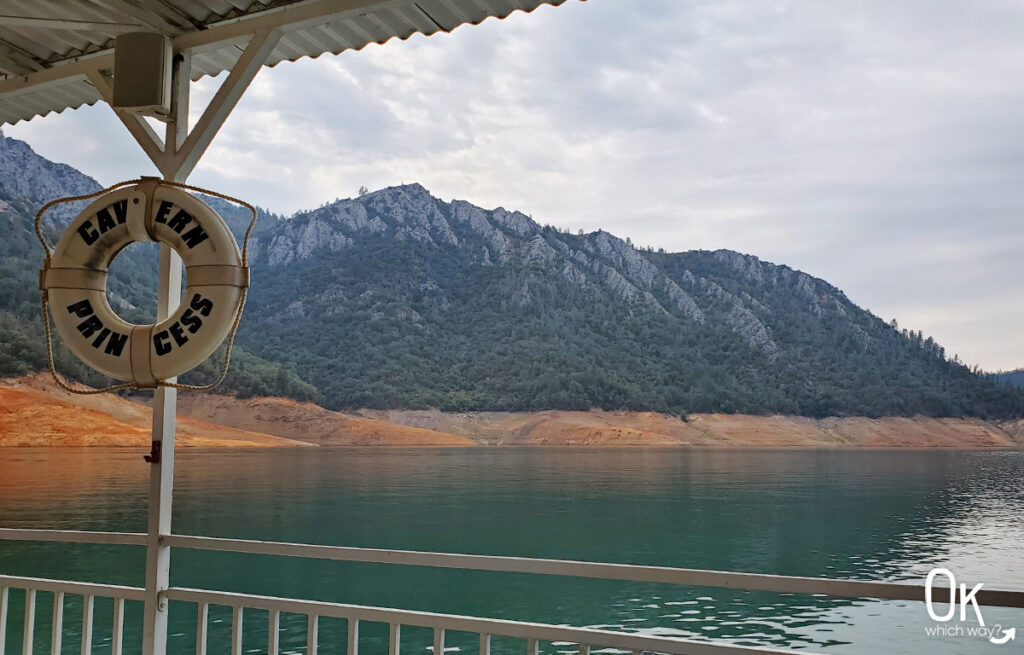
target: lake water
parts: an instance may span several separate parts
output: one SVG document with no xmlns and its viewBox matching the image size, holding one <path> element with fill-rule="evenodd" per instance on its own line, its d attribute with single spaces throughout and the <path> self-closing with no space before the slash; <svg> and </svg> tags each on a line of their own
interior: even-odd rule
<svg viewBox="0 0 1024 655">
<path fill-rule="evenodd" d="M 970 585 L 1024 590 L 1024 453 L 559 449 L 310 449 L 279 451 L 178 451 L 173 525 L 176 533 L 325 544 L 588 560 L 798 575 L 921 582 L 931 567 L 945 566 Z M 326 562 L 175 550 L 172 559 L 172 585 L 597 627 L 832 653 L 1019 653 L 1022 639 L 997 647 L 978 637 L 928 637 L 929 619 L 922 603 L 851 600 L 525 575 Z M 0 449 L 0 526 L 145 532 L 148 467 L 137 450 Z M 46 545 L 0 541 L 0 573 L 143 586 L 144 551 L 135 547 Z M 191 653 L 194 645 L 194 605 L 172 604 L 172 653 Z M 305 625 L 303 617 L 283 616 L 282 650 L 304 653 Z M 266 614 L 247 612 L 245 651 L 265 652 Z M 323 621 L 320 652 L 344 653 L 345 622 Z M 210 653 L 228 651 L 228 611 L 212 610 Z M 1024 629 L 1024 610 L 984 608 L 985 624 Z M 425 655 L 432 636 L 425 630 L 403 629 L 403 655 Z M 78 653 L 79 615 L 72 599 L 67 603 L 65 653 Z M 386 652 L 386 625 L 362 627 L 364 653 Z M 109 604 L 97 604 L 96 653 L 109 652 Z M 37 652 L 48 653 L 49 599 L 44 593 L 38 611 Z M 13 591 L 7 652 L 20 648 L 20 595 Z M 454 634 L 449 645 L 476 655 L 475 636 Z M 523 652 L 521 643 L 496 641 L 498 652 Z M 128 625 L 136 627 L 141 608 L 129 603 Z M 137 652 L 139 637 L 135 631 L 126 638 L 127 652 Z M 544 653 L 572 652 L 572 647 L 544 644 Z"/>
</svg>

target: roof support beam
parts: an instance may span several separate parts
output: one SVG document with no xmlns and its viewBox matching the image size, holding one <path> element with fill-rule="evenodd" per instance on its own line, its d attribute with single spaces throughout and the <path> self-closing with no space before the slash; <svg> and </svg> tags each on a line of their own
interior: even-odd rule
<svg viewBox="0 0 1024 655">
<path fill-rule="evenodd" d="M 119 2 L 124 1 L 132 3 L 153 14 L 159 15 L 169 22 L 187 29 L 202 29 L 202 23 L 194 20 L 186 12 L 163 0 L 116 0 Z"/>
<path fill-rule="evenodd" d="M 38 69 L 29 68 L 24 60 L 13 56 L 0 45 L 0 65 L 13 72 L 20 74 L 26 74 Z"/>
<path fill-rule="evenodd" d="M 15 64 L 21 72 L 28 73 L 39 71 L 44 68 L 43 64 L 37 61 L 34 56 L 15 45 L 4 39 L 0 38 L 0 51 L 5 57 L 9 61 Z"/>
<path fill-rule="evenodd" d="M 113 87 L 106 75 L 96 69 L 86 74 L 88 79 L 132 135 L 156 167 L 160 170 L 165 158 L 165 148 L 164 143 L 148 123 L 140 116 L 121 110 L 115 109 L 112 104 L 113 94 Z"/>
<path fill-rule="evenodd" d="M 378 9 L 389 6 L 410 7 L 410 0 L 393 0 L 389 1 L 373 0 L 305 0 L 296 3 L 262 11 L 255 14 L 216 23 L 203 30 L 184 34 L 176 38 L 173 43 L 175 50 L 193 50 L 200 51 L 205 47 L 228 41 L 242 39 L 251 33 L 263 30 L 282 29 L 290 31 L 314 24 L 331 22 L 353 14 L 364 12 L 371 8 Z"/>
<path fill-rule="evenodd" d="M 281 38 L 281 33 L 278 29 L 255 34 L 187 138 L 173 154 L 165 174 L 175 179 L 185 179 L 194 168 L 218 131 Z"/>
<path fill-rule="evenodd" d="M 166 125 L 166 135 L 164 141 L 166 154 L 160 166 L 161 171 L 165 178 L 177 182 L 185 182 L 188 173 L 180 177 L 177 170 L 172 170 L 174 156 L 184 145 L 188 136 L 188 122 L 190 101 L 191 53 L 183 53 L 175 57 L 174 64 L 172 86 L 171 114 L 170 119 Z"/>
<path fill-rule="evenodd" d="M 143 6 L 139 3 L 128 0 L 98 0 L 99 4 L 103 5 L 113 10 L 125 13 L 141 23 L 163 34 L 174 36 L 186 31 L 187 22 L 179 20 L 172 20 L 163 13 L 155 11 L 158 7 Z"/>
<path fill-rule="evenodd" d="M 141 24 L 133 24 L 106 22 L 101 21 L 69 20 L 50 18 L 42 18 L 26 16 L 0 15 L 0 23 L 7 26 L 33 27 L 46 29 L 67 30 L 98 30 L 115 32 L 141 29 Z"/>
<path fill-rule="evenodd" d="M 254 33 L 279 30 L 290 31 L 314 24 L 327 23 L 374 9 L 390 6 L 410 7 L 410 0 L 305 0 L 214 24 L 205 29 L 181 33 L 172 40 L 174 52 L 199 51 L 231 42 L 243 43 Z M 113 66 L 113 50 L 103 50 L 49 65 L 34 72 L 26 71 L 24 75 L 0 81 L 0 95 L 22 90 L 36 85 L 81 75 L 93 70 L 110 70 Z M 130 6 L 129 0 L 99 0 L 102 4 L 116 7 L 127 12 Z M 170 16 L 161 16 L 157 31 L 165 32 L 175 25 Z M 157 6 L 161 3 L 145 0 L 144 7 Z M 132 14 L 137 20 L 140 9 L 136 6 L 136 14 Z M 158 19 L 152 14 L 148 14 L 150 21 Z M 31 61 L 38 67 L 43 65 Z"/>
<path fill-rule="evenodd" d="M 0 81 L 0 94 L 6 94 L 21 91 L 35 90 L 33 87 L 50 83 L 59 83 L 71 77 L 84 77 L 90 72 L 98 70 L 113 70 L 114 60 L 113 50 L 82 56 L 74 60 L 21 76 Z"/>
</svg>

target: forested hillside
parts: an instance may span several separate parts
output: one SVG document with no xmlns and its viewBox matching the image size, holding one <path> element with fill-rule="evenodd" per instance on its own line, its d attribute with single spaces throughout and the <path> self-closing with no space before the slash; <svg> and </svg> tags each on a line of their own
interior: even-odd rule
<svg viewBox="0 0 1024 655">
<path fill-rule="evenodd" d="M 1013 371 L 993 373 L 991 376 L 996 382 L 1003 385 L 1012 386 L 1020 388 L 1024 388 L 1024 369 L 1018 369 Z"/>
<path fill-rule="evenodd" d="M 1024 391 L 998 384 L 946 356 L 940 345 L 916 331 L 904 331 L 855 306 L 838 288 L 807 274 L 732 251 L 669 253 L 638 249 L 606 232 L 568 234 L 514 211 L 481 209 L 463 201 L 443 202 L 416 184 L 380 190 L 286 218 L 263 215 L 252 246 L 253 287 L 239 339 L 243 352 L 230 388 L 244 394 L 265 392 L 316 398 L 329 408 L 438 408 L 451 410 L 630 409 L 677 413 L 700 412 L 785 413 L 807 415 L 907 415 L 1008 417 L 1024 415 Z M 0 192 L 5 202 L 0 227 L 13 237 L 1 245 L 0 372 L 21 372 L 41 367 L 35 272 L 40 255 L 28 229 L 31 209 L 46 200 L 5 181 L 24 172 L 2 163 L 25 145 L 6 138 L 0 149 Z M 116 260 L 111 302 L 127 319 L 141 320 L 155 269 L 144 245 Z M 215 205 L 239 233 L 246 220 L 246 212 L 218 201 Z M 117 272 L 126 263 L 145 273 L 128 276 Z M 61 367 L 83 374 L 65 355 Z"/>
</svg>

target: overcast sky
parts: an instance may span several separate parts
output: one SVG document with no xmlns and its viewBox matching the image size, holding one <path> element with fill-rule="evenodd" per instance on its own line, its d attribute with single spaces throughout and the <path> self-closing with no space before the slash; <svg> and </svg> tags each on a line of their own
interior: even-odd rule
<svg viewBox="0 0 1024 655">
<path fill-rule="evenodd" d="M 369 189 L 416 181 L 440 197 L 524 211 L 538 221 L 574 230 L 604 230 L 670 251 L 730 248 L 798 268 L 834 283 L 861 307 L 937 338 L 949 354 L 991 370 L 1024 367 L 1024 40 L 1024 3 L 1012 1 L 804 2 L 640 0 L 570 0 L 564 5 L 439 35 L 263 69 L 189 181 L 248 199 L 284 215 Z M 71 111 L 5 128 L 5 134 L 26 140 L 47 157 L 71 164 L 107 184 L 154 171 L 106 106 Z M 219 80 L 197 83 L 192 107 L 210 98 Z"/>
</svg>

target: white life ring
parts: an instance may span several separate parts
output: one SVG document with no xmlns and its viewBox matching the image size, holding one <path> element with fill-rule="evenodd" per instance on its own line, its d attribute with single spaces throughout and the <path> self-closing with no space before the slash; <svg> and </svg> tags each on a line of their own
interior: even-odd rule
<svg viewBox="0 0 1024 655">
<path fill-rule="evenodd" d="M 197 366 L 212 354 L 232 330 L 248 278 L 239 249 L 225 221 L 203 201 L 180 189 L 163 185 L 155 178 L 111 192 L 94 201 L 73 220 L 55 247 L 47 267 L 40 272 L 40 287 L 45 290 L 55 328 L 72 352 L 92 368 L 114 379 L 130 381 L 142 388 L 152 388 Z M 106 277 L 111 260 L 125 247 L 135 241 L 157 241 L 176 249 L 185 264 L 187 284 L 180 306 L 168 318 L 154 325 L 133 325 L 116 316 L 106 297 Z"/>
</svg>

